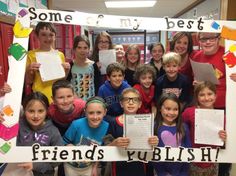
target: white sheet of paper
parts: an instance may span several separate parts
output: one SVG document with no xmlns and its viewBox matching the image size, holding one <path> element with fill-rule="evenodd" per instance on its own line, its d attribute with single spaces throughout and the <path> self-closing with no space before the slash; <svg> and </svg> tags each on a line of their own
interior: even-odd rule
<svg viewBox="0 0 236 176">
<path fill-rule="evenodd" d="M 195 80 L 200 81 L 209 81 L 215 84 L 219 84 L 219 81 L 216 76 L 215 71 L 212 65 L 212 64 L 205 63 L 201 63 L 190 60 L 192 68 L 194 74 Z"/>
<path fill-rule="evenodd" d="M 2 176 L 33 176 L 33 173 L 30 171 L 26 171 L 26 169 L 24 169 L 21 167 L 16 166 L 20 163 L 17 164 L 13 163 L 9 163 L 11 164 L 7 164 L 6 169 L 5 167 L 3 174 L 2 172 Z"/>
<path fill-rule="evenodd" d="M 65 72 L 63 67 L 62 64 L 60 57 L 57 51 L 53 51 L 49 52 L 36 52 L 36 58 L 37 62 L 41 64 L 39 70 L 41 78 L 43 82 L 52 80 L 59 79 L 65 77 Z"/>
<path fill-rule="evenodd" d="M 106 69 L 109 64 L 112 63 L 116 62 L 116 51 L 113 49 L 109 49 L 111 50 L 103 50 L 99 51 L 99 60 L 101 64 L 101 73 L 102 75 L 106 74 Z"/>
<path fill-rule="evenodd" d="M 220 139 L 218 133 L 219 131 L 224 129 L 224 110 L 206 109 L 196 109 L 195 112 L 195 143 L 200 144 L 205 144 L 214 145 L 223 146 L 224 142 Z"/>
<path fill-rule="evenodd" d="M 148 140 L 149 137 L 153 136 L 154 123 L 154 119 L 152 114 L 135 114 L 133 115 L 125 115 L 124 118 L 124 136 L 129 138 L 130 139 L 130 143 L 127 149 L 130 150 L 151 150 L 154 148 L 153 147 L 149 145 Z"/>
</svg>

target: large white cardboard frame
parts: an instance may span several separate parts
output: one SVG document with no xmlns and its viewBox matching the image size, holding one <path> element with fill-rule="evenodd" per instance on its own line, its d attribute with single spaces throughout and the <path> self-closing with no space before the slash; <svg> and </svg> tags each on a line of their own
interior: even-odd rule
<svg viewBox="0 0 236 176">
<path fill-rule="evenodd" d="M 36 162 L 40 161 L 45 162 L 89 160 L 94 161 L 120 161 L 122 160 L 131 161 L 139 159 L 145 162 L 150 160 L 155 161 L 164 161 L 211 162 L 229 162 L 236 163 L 236 156 L 235 152 L 236 140 L 236 130 L 235 126 L 236 122 L 236 110 L 234 100 L 236 100 L 236 83 L 229 79 L 229 75 L 236 72 L 236 67 L 230 68 L 226 66 L 227 85 L 226 104 L 226 116 L 227 120 L 226 129 L 228 136 L 226 144 L 226 149 L 197 148 L 191 149 L 166 147 L 164 148 L 156 148 L 153 152 L 127 151 L 113 147 L 90 146 L 88 147 L 42 147 L 37 144 L 31 147 L 20 147 L 16 146 L 16 136 L 7 142 L 11 144 L 11 149 L 6 153 L 0 153 L 0 162 L 27 162 L 31 161 Z M 220 33 L 223 26 L 233 28 L 236 26 L 236 22 L 230 21 L 220 21 L 204 20 L 200 18 L 196 20 L 188 19 L 156 18 L 131 17 L 125 16 L 118 16 L 99 14 L 93 14 L 78 12 L 73 12 L 46 10 L 31 8 L 25 9 L 28 14 L 22 17 L 18 16 L 16 17 L 25 27 L 29 27 L 32 21 L 41 21 L 66 24 L 75 24 L 89 26 L 108 28 L 133 29 L 135 30 L 140 29 L 154 30 L 173 31 L 206 32 L 215 32 Z M 9 105 L 11 106 L 14 112 L 13 117 L 5 119 L 5 125 L 9 125 L 18 123 L 22 94 L 26 61 L 26 57 L 20 61 L 16 61 L 11 55 L 9 58 L 9 66 L 8 83 L 13 91 L 5 96 L 4 106 Z M 14 37 L 13 43 L 18 43 L 26 49 L 28 48 L 28 38 L 18 38 Z M 228 51 L 230 46 L 236 43 L 236 41 L 225 40 L 225 50 Z M 6 142 L 0 138 L 0 147 Z"/>
</svg>

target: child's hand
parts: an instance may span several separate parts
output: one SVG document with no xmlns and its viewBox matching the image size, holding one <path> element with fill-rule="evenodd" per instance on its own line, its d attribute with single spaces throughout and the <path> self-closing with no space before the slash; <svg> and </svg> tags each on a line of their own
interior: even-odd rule
<svg viewBox="0 0 236 176">
<path fill-rule="evenodd" d="M 31 74 L 32 74 L 36 71 L 38 71 L 41 64 L 39 63 L 34 62 L 30 64 L 28 68 Z"/>
<path fill-rule="evenodd" d="M 62 62 L 62 65 L 66 73 L 68 73 L 71 67 L 69 63 L 68 62 L 64 62 L 63 64 Z"/>
<path fill-rule="evenodd" d="M 223 141 L 225 142 L 227 137 L 227 134 L 225 130 L 221 130 L 218 132 L 219 136 L 222 140 Z"/>
<path fill-rule="evenodd" d="M 0 123 L 4 122 L 5 119 L 3 117 L 4 115 L 1 111 L 0 114 Z"/>
<path fill-rule="evenodd" d="M 159 142 L 159 140 L 157 136 L 152 136 L 148 138 L 148 143 L 152 146 L 157 146 Z"/>
<path fill-rule="evenodd" d="M 19 167 L 22 167 L 28 171 L 32 171 L 33 167 L 33 166 L 32 162 L 28 162 L 30 163 L 26 163 L 18 164 Z"/>
<path fill-rule="evenodd" d="M 234 81 L 235 83 L 236 81 L 236 73 L 232 73 L 230 76 L 230 79 Z"/>
<path fill-rule="evenodd" d="M 5 82 L 3 86 L 0 90 L 0 96 L 3 96 L 7 93 L 11 92 L 11 88 L 10 85 Z"/>
<path fill-rule="evenodd" d="M 98 61 L 97 63 L 96 63 L 98 68 L 101 69 L 102 64 L 100 64 L 102 63 Z"/>
<path fill-rule="evenodd" d="M 108 145 L 112 146 L 116 146 L 118 147 L 127 148 L 128 147 L 130 140 L 129 142 L 129 138 L 124 137 L 120 137 L 116 139 L 111 143 Z"/>
<path fill-rule="evenodd" d="M 10 93 L 11 91 L 11 89 L 10 85 L 5 82 L 3 88 L 2 86 L 1 92 L 5 94 L 6 93 Z"/>
</svg>

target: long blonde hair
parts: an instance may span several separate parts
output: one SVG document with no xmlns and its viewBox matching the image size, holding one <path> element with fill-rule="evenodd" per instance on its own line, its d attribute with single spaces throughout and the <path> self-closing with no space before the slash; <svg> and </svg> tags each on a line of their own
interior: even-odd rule
<svg viewBox="0 0 236 176">
<path fill-rule="evenodd" d="M 128 54 L 132 49 L 136 50 L 136 51 L 138 54 L 138 60 L 135 67 L 136 67 L 140 64 L 141 56 L 140 47 L 139 49 L 138 45 L 134 44 L 130 44 L 132 45 L 129 45 L 125 53 L 125 60 L 124 64 L 127 69 L 128 64 L 129 60 L 128 62 Z"/>
</svg>

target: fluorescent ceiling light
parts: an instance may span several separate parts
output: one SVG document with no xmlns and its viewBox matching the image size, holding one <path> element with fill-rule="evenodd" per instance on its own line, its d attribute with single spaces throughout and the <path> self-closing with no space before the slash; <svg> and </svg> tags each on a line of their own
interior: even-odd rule
<svg viewBox="0 0 236 176">
<path fill-rule="evenodd" d="M 146 7 L 153 7 L 155 5 L 156 1 L 157 0 L 148 0 L 144 1 L 105 1 L 105 4 L 107 8 L 131 8 Z"/>
</svg>

